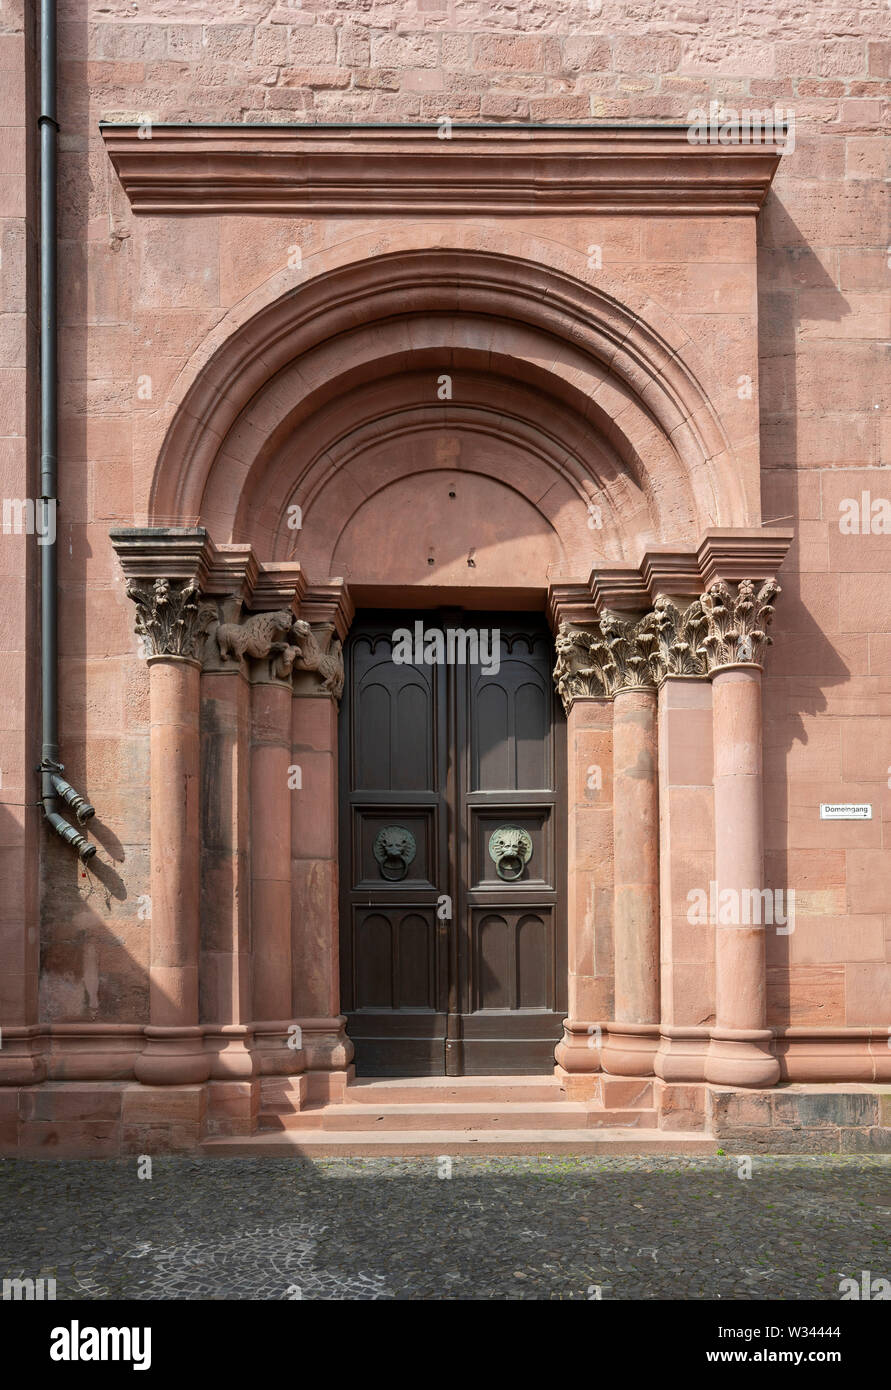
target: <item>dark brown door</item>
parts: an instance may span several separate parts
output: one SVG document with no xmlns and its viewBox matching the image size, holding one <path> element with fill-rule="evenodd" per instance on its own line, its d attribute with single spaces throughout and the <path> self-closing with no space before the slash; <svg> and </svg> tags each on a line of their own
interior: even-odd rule
<svg viewBox="0 0 891 1390">
<path fill-rule="evenodd" d="M 538 616 L 389 612 L 359 614 L 346 645 L 346 685 L 341 716 L 341 995 L 360 1075 L 460 1075 L 551 1071 L 565 1013 L 566 937 L 562 887 L 565 838 L 559 787 L 563 741 L 551 677 L 553 650 L 547 627 Z"/>
</svg>

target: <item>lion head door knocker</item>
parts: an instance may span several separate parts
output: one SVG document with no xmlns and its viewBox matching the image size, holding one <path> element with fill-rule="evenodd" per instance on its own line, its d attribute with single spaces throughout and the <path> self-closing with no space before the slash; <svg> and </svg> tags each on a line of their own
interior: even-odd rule
<svg viewBox="0 0 891 1390">
<path fill-rule="evenodd" d="M 376 838 L 373 847 L 373 853 L 379 865 L 382 877 L 391 881 L 397 881 L 405 878 L 409 867 L 416 855 L 416 844 L 414 836 L 405 828 L 398 826 L 388 826 L 381 829 Z"/>
<path fill-rule="evenodd" d="M 489 854 L 495 865 L 498 876 L 504 881 L 514 881 L 520 878 L 526 865 L 532 857 L 533 849 L 531 837 L 525 829 L 511 826 L 503 826 L 497 828 L 491 835 L 488 848 Z"/>
</svg>

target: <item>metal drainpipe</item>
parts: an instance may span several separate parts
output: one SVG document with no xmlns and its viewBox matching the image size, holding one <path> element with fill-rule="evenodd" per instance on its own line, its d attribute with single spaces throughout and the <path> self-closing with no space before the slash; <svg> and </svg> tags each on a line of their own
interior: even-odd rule
<svg viewBox="0 0 891 1390">
<path fill-rule="evenodd" d="M 48 535 L 48 524 L 53 524 L 52 543 L 39 545 L 41 560 L 41 669 L 42 725 L 41 798 L 46 819 L 59 836 L 85 861 L 96 853 L 96 847 L 58 812 L 60 801 L 71 807 L 81 825 L 95 814 L 94 808 L 60 775 L 65 771 L 59 759 L 58 711 L 57 564 L 58 529 L 56 523 L 57 501 L 57 206 L 56 0 L 40 0 L 40 394 L 41 473 L 39 505 L 43 539 Z"/>
</svg>

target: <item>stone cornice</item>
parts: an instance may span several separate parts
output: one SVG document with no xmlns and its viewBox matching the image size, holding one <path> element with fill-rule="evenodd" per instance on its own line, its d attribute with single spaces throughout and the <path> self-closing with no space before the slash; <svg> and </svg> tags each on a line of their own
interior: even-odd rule
<svg viewBox="0 0 891 1390">
<path fill-rule="evenodd" d="M 114 168 L 136 213 L 206 213 L 403 215 L 411 213 L 468 215 L 630 213 L 686 215 L 756 215 L 781 158 L 778 146 L 756 139 L 728 146 L 689 143 L 686 126 L 451 126 L 450 139 L 438 138 L 439 125 L 150 125 L 101 123 L 100 130 Z"/>
<path fill-rule="evenodd" d="M 326 584 L 312 585 L 306 591 L 301 610 L 301 615 L 312 624 L 330 624 L 340 640 L 345 638 L 354 617 L 355 609 L 347 586 L 342 579 L 335 579 Z"/>
<path fill-rule="evenodd" d="M 110 531 L 110 538 L 126 578 L 140 582 L 160 578 L 195 581 L 207 597 L 231 597 L 239 599 L 244 606 L 260 612 L 276 611 L 286 607 L 299 607 L 307 588 L 306 579 L 297 561 L 260 564 L 250 545 L 230 544 L 217 547 L 204 527 L 157 527 Z"/>
<path fill-rule="evenodd" d="M 677 546 L 659 545 L 647 547 L 637 566 L 605 565 L 593 569 L 588 580 L 588 589 L 597 612 L 613 609 L 634 612 L 652 606 L 659 594 L 694 596 L 704 593 L 711 584 L 720 580 L 735 582 L 747 578 L 767 578 L 773 576 L 782 564 L 794 536 L 792 528 L 753 528 L 710 528 L 695 549 L 684 550 Z M 562 585 L 564 589 L 579 589 L 578 585 Z"/>
</svg>

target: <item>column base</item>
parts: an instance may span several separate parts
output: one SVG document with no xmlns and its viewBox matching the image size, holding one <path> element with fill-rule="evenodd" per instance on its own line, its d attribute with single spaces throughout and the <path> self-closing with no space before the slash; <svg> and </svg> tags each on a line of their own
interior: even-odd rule
<svg viewBox="0 0 891 1390">
<path fill-rule="evenodd" d="M 158 1027 L 147 1024 L 144 1031 L 146 1045 L 135 1061 L 134 1074 L 137 1081 L 149 1086 L 188 1085 L 206 1081 L 210 1075 L 212 1058 L 204 1049 L 204 1028 L 200 1026 L 177 1028 Z"/>
<path fill-rule="evenodd" d="M 40 1025 L 10 1027 L 2 1029 L 2 1046 L 0 1050 L 0 1086 L 28 1086 L 42 1082 L 47 1076 L 45 1029 Z"/>
<path fill-rule="evenodd" d="M 711 1083 L 735 1087 L 763 1088 L 773 1086 L 780 1078 L 780 1063 L 771 1050 L 774 1036 L 772 1029 L 743 1030 L 712 1028 L 710 1032 L 710 1042 L 705 1064 L 705 1080 Z"/>
<path fill-rule="evenodd" d="M 583 1075 L 597 1073 L 601 1070 L 600 1053 L 607 1025 L 603 1023 L 588 1023 L 568 1019 L 564 1021 L 564 1036 L 555 1049 L 556 1071 L 560 1072 Z"/>
<path fill-rule="evenodd" d="M 306 1066 L 308 1071 L 341 1071 L 350 1068 L 354 1054 L 354 1044 L 346 1033 L 346 1016 L 340 1015 L 331 1018 L 303 1018 L 298 1020 L 303 1032 L 303 1043 L 306 1059 Z"/>
<path fill-rule="evenodd" d="M 210 1080 L 222 1082 L 249 1082 L 257 1072 L 257 1066 L 251 1050 L 254 1030 L 244 1025 L 203 1025 L 204 1047 L 210 1058 Z"/>
<path fill-rule="evenodd" d="M 253 1023 L 250 1030 L 253 1036 L 253 1054 L 256 1071 L 259 1076 L 288 1076 L 302 1073 L 306 1067 L 305 1042 L 301 1023 L 297 1020 L 277 1020 Z"/>
<path fill-rule="evenodd" d="M 660 1029 L 660 1044 L 654 1060 L 655 1074 L 667 1083 L 685 1084 L 703 1082 L 711 1030 L 707 1027 L 662 1025 Z"/>
<path fill-rule="evenodd" d="M 639 1024 L 612 1021 L 607 1024 L 606 1037 L 601 1052 L 601 1064 L 604 1072 L 623 1077 L 654 1076 L 654 1064 L 660 1041 L 660 1027 L 658 1023 L 643 1023 Z"/>
</svg>

